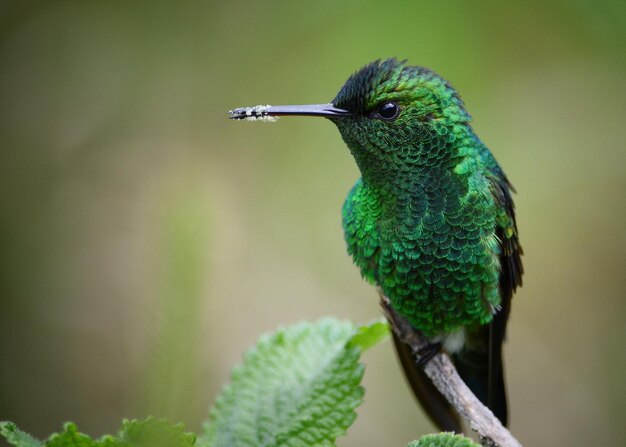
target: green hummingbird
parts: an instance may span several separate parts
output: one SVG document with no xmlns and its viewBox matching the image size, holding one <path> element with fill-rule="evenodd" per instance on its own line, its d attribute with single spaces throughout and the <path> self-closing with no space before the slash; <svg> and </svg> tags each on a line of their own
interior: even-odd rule
<svg viewBox="0 0 626 447">
<path fill-rule="evenodd" d="M 390 300 L 391 306 L 432 342 L 434 349 L 442 348 L 450 354 L 462 378 L 482 402 L 506 425 L 507 409 L 502 360 L 502 347 L 513 293 L 522 282 L 523 269 L 511 185 L 490 151 L 475 134 L 470 124 L 471 119 L 457 91 L 445 80 L 431 70 L 392 58 L 368 64 L 350 77 L 331 103 L 299 106 L 261 106 L 235 109 L 229 112 L 232 119 L 275 119 L 280 116 L 300 115 L 326 117 L 337 126 L 362 174 L 347 196 L 342 212 L 347 249 L 365 279 L 375 285 Z M 461 431 L 459 417 L 427 378 L 408 346 L 394 337 L 396 349 L 410 385 L 431 419 L 443 430 Z"/>
</svg>

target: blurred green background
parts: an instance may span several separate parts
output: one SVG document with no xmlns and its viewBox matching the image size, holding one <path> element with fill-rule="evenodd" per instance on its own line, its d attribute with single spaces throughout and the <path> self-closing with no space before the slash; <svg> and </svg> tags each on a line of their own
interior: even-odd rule
<svg viewBox="0 0 626 447">
<path fill-rule="evenodd" d="M 325 120 L 285 119 L 273 125 L 230 123 L 225 112 L 236 106 L 322 102 L 332 99 L 350 73 L 376 58 L 397 56 L 438 71 L 461 92 L 479 135 L 493 151 L 519 192 L 516 198 L 526 271 L 523 289 L 515 296 L 506 354 L 512 432 L 526 445 L 619 445 L 626 413 L 625 291 L 626 93 L 626 12 L 622 2 L 386 2 L 202 1 L 162 2 L 4 1 L 0 4 L 0 415 L 42 438 L 70 419 L 94 437 L 117 430 L 123 417 L 165 416 L 196 431 L 233 365 L 260 334 L 281 325 L 331 314 L 363 323 L 379 316 L 376 291 L 363 282 L 344 249 L 339 209 L 358 172 L 335 127 Z M 365 354 L 367 394 L 359 418 L 339 446 L 400 445 L 434 430 L 415 403 L 398 368 L 389 342 Z"/>
</svg>

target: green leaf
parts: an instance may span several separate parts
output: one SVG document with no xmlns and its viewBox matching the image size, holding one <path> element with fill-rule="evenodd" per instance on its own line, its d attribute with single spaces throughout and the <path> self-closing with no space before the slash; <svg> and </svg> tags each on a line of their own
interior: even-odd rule
<svg viewBox="0 0 626 447">
<path fill-rule="evenodd" d="M 30 435 L 18 429 L 14 423 L 6 421 L 2 421 L 0 424 L 0 435 L 10 444 L 16 447 L 38 447 L 42 446 L 42 442 L 34 438 Z"/>
<path fill-rule="evenodd" d="M 64 430 L 59 433 L 51 435 L 49 439 L 45 442 L 46 447 L 91 447 L 95 445 L 94 441 L 89 436 L 79 432 L 75 424 L 70 422 L 64 424 Z"/>
<path fill-rule="evenodd" d="M 358 363 L 361 349 L 348 343 L 356 329 L 351 323 L 330 319 L 323 319 L 315 324 L 303 323 L 277 330 L 274 334 L 261 337 L 256 346 L 246 353 L 243 364 L 233 370 L 231 383 L 225 387 L 211 412 L 211 421 L 205 425 L 205 433 L 199 444 L 213 447 L 232 446 L 283 446 L 288 447 L 333 446 L 336 438 L 344 433 L 357 417 L 354 410 L 362 401 L 364 392 L 360 384 L 363 374 L 363 366 Z"/>
<path fill-rule="evenodd" d="M 184 432 L 182 424 L 174 425 L 162 420 L 151 418 L 140 421 L 134 420 L 130 421 L 124 420 L 120 432 L 115 436 L 107 435 L 98 440 L 94 440 L 87 435 L 79 432 L 75 423 L 66 423 L 61 432 L 51 435 L 45 443 L 34 439 L 29 435 L 17 429 L 14 423 L 6 422 L 0 423 L 0 434 L 11 444 L 16 447 L 75 447 L 191 447 L 195 445 L 195 434 Z"/>
<path fill-rule="evenodd" d="M 173 424 L 161 419 L 149 418 L 145 420 L 123 420 L 122 429 L 117 435 L 117 439 L 110 437 L 102 438 L 97 445 L 109 447 L 117 446 L 148 447 L 156 446 L 163 447 L 190 447 L 195 445 L 196 438 L 194 434 L 185 432 L 182 424 Z"/>
<path fill-rule="evenodd" d="M 389 324 L 385 319 L 380 319 L 366 325 L 358 326 L 357 331 L 349 341 L 349 346 L 357 347 L 364 351 L 368 349 L 389 337 L 390 333 Z"/>
<path fill-rule="evenodd" d="M 482 447 L 470 439 L 460 435 L 456 435 L 453 433 L 446 432 L 444 433 L 426 435 L 422 437 L 417 441 L 413 441 L 406 446 L 408 447 Z"/>
</svg>

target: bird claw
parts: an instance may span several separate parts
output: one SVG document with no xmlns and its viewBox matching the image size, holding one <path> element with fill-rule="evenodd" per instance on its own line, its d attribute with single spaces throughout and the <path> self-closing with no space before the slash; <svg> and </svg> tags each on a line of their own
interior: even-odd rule
<svg viewBox="0 0 626 447">
<path fill-rule="evenodd" d="M 437 354 L 441 352 L 442 346 L 441 342 L 436 342 L 434 343 L 429 343 L 420 348 L 417 352 L 414 353 L 416 364 L 421 367 L 424 368 L 429 361 Z"/>
</svg>

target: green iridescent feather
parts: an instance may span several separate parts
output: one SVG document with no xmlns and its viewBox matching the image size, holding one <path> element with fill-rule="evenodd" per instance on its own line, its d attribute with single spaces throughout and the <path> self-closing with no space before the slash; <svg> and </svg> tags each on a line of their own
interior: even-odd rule
<svg viewBox="0 0 626 447">
<path fill-rule="evenodd" d="M 343 224 L 349 252 L 365 278 L 381 287 L 396 309 L 428 337 L 451 333 L 463 326 L 487 324 L 501 302 L 499 287 L 501 244 L 496 235 L 498 226 L 505 226 L 507 238 L 517 238 L 513 218 L 494 195 L 493 189 L 510 198 L 508 183 L 494 159 L 469 126 L 470 118 L 455 90 L 443 79 L 426 69 L 390 60 L 371 64 L 350 78 L 333 102 L 335 106 L 362 113 L 351 120 L 334 120 L 363 173 L 348 196 L 343 208 Z M 401 107 L 400 115 L 393 121 L 372 120 L 369 111 L 391 100 Z"/>
</svg>

